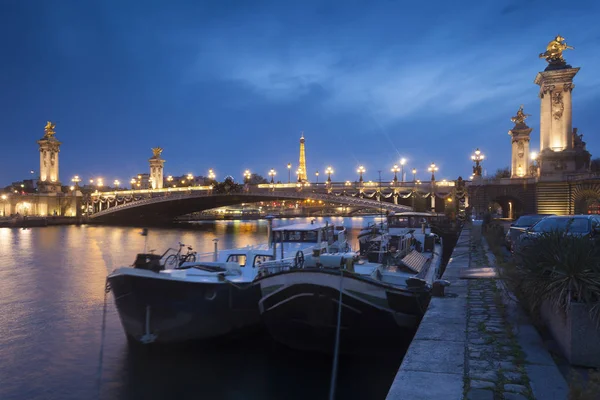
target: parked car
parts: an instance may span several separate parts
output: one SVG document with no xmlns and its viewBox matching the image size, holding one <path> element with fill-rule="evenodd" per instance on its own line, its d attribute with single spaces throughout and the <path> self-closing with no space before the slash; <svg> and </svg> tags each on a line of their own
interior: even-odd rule
<svg viewBox="0 0 600 400">
<path fill-rule="evenodd" d="M 593 237 L 600 233 L 600 215 L 570 215 L 568 216 L 548 216 L 540 220 L 534 225 L 524 231 L 513 244 L 513 250 L 517 250 L 527 244 L 527 242 L 544 233 L 555 231 L 560 231 L 570 235 Z"/>
<path fill-rule="evenodd" d="M 520 217 L 514 222 L 510 226 L 506 234 L 505 239 L 505 244 L 507 249 L 513 251 L 513 245 L 521 234 L 544 218 L 555 214 L 530 214 L 528 215 L 524 215 Z"/>
</svg>

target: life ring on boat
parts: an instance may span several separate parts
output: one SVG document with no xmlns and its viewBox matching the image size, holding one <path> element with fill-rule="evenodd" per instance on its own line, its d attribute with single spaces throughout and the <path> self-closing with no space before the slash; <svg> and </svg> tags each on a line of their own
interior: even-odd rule
<svg viewBox="0 0 600 400">
<path fill-rule="evenodd" d="M 298 250 L 295 256 L 294 262 L 295 260 L 294 267 L 297 268 L 302 268 L 304 265 L 304 253 L 300 250 Z"/>
</svg>

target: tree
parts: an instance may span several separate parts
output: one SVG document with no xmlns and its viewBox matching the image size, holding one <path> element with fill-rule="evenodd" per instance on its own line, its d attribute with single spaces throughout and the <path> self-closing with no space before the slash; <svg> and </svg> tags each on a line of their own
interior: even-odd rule
<svg viewBox="0 0 600 400">
<path fill-rule="evenodd" d="M 510 169 L 509 167 L 505 167 L 497 170 L 494 176 L 494 179 L 509 178 L 510 178 L 511 174 Z"/>
<path fill-rule="evenodd" d="M 249 181 L 250 184 L 260 184 L 269 183 L 269 181 L 267 179 L 260 175 L 255 173 L 252 173 L 250 178 Z"/>
</svg>

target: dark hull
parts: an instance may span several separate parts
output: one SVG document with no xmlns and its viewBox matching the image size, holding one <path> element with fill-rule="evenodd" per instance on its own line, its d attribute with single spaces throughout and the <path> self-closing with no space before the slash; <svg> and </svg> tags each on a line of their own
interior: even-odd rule
<svg viewBox="0 0 600 400">
<path fill-rule="evenodd" d="M 415 294 L 394 290 L 385 290 L 384 298 L 370 298 L 358 295 L 356 290 L 352 290 L 352 284 L 347 284 L 348 288 L 343 290 L 340 338 L 340 351 L 347 354 L 387 352 L 393 349 L 404 348 L 415 332 L 426 308 L 429 297 L 428 293 Z M 295 283 L 263 298 L 260 303 L 261 317 L 267 330 L 274 339 L 289 347 L 300 350 L 331 353 L 334 347 L 339 305 L 339 288 L 325 284 L 319 284 L 318 274 L 313 273 L 304 283 Z M 303 270 L 286 274 L 304 274 Z M 345 284 L 354 278 L 345 277 Z"/>
<path fill-rule="evenodd" d="M 225 283 L 210 283 L 188 282 L 122 274 L 109 277 L 110 285 L 125 333 L 133 340 L 146 342 L 148 332 L 152 335 L 152 342 L 161 343 L 172 343 L 212 338 L 228 335 L 260 325 L 258 302 L 260 298 L 260 288 L 249 283 L 235 286 Z M 150 313 L 147 331 L 146 326 L 148 310 Z"/>
</svg>

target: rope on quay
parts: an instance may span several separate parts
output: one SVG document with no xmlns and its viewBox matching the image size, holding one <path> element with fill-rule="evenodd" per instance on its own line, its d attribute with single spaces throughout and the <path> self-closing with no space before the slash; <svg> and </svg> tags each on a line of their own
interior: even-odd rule
<svg viewBox="0 0 600 400">
<path fill-rule="evenodd" d="M 340 278 L 339 295 L 338 310 L 336 330 L 336 336 L 334 346 L 334 352 L 332 370 L 329 396 L 329 400 L 334 400 L 335 394 L 338 367 L 339 349 L 340 334 L 341 324 L 342 304 L 343 290 L 343 270 L 340 266 Z"/>
<path fill-rule="evenodd" d="M 99 355 L 99 360 L 97 376 L 97 398 L 100 399 L 102 382 L 103 356 L 105 337 L 106 322 L 107 306 L 108 293 L 110 293 L 111 289 L 108 278 L 105 283 L 103 311 L 101 333 L 101 339 Z"/>
</svg>

